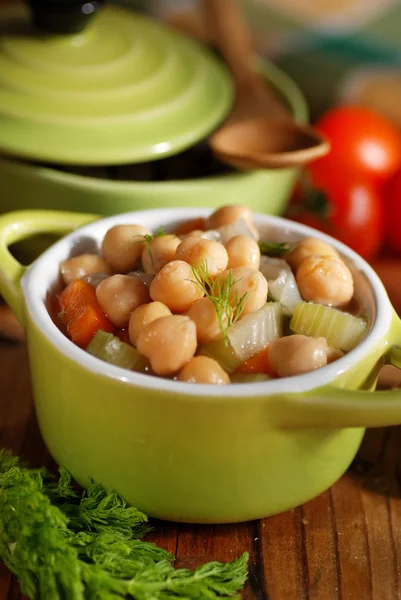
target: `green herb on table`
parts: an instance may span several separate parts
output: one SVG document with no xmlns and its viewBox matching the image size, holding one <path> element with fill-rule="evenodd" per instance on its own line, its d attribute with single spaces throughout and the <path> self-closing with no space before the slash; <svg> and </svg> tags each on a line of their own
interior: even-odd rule
<svg viewBox="0 0 401 600">
<path fill-rule="evenodd" d="M 288 242 L 278 243 L 280 242 L 270 242 L 262 241 L 258 243 L 261 254 L 266 256 L 277 257 L 282 256 L 289 251 L 291 246 Z"/>
<path fill-rule="evenodd" d="M 98 483 L 91 483 L 87 491 L 80 494 L 76 492 L 70 474 L 61 467 L 58 483 L 43 469 L 37 470 L 26 468 L 12 455 L 0 450 L 0 558 L 19 581 L 23 595 L 36 600 L 117 600 L 129 597 L 138 600 L 163 600 L 176 599 L 211 600 L 234 596 L 244 585 L 247 575 L 247 553 L 234 562 L 224 564 L 216 562 L 206 564 L 193 571 L 182 569 L 175 570 L 172 564 L 173 558 L 169 553 L 153 544 L 142 541 L 140 537 L 149 530 L 146 515 L 129 505 L 115 492 L 106 492 Z"/>
</svg>

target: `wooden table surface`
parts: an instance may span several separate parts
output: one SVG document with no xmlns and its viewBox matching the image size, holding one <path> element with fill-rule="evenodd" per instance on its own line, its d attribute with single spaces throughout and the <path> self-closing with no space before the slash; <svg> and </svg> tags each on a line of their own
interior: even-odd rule
<svg viewBox="0 0 401 600">
<path fill-rule="evenodd" d="M 187 526 L 155 522 L 155 532 L 148 537 L 177 556 L 177 566 L 190 568 L 209 560 L 232 560 L 246 550 L 250 553 L 250 576 L 243 597 L 247 599 L 294 600 L 401 600 L 401 427 L 384 430 L 369 430 L 357 458 L 345 476 L 329 490 L 314 500 L 294 510 L 261 521 L 229 526 Z M 0 447 L 10 448 L 32 466 L 50 465 L 50 458 L 43 444 L 34 415 L 26 348 L 24 344 L 4 341 L 0 342 Z M 0 600 L 20 600 L 18 586 L 0 564 Z"/>
</svg>

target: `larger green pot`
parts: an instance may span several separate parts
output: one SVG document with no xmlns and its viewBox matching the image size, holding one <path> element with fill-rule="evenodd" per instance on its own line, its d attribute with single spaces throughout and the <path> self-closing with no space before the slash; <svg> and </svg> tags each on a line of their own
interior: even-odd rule
<svg viewBox="0 0 401 600">
<path fill-rule="evenodd" d="M 371 325 L 367 338 L 346 356 L 310 374 L 258 383 L 217 386 L 181 383 L 126 371 L 100 361 L 72 344 L 54 325 L 46 308 L 46 294 L 58 280 L 58 264 L 74 250 L 98 246 L 106 230 L 116 223 L 133 222 L 155 229 L 208 213 L 205 209 L 176 209 L 146 211 L 104 219 L 91 223 L 60 240 L 26 270 L 8 253 L 9 244 L 38 232 L 67 232 L 92 220 L 95 216 L 40 211 L 11 213 L 0 217 L 0 291 L 13 308 L 26 330 L 35 402 L 40 428 L 47 446 L 57 462 L 66 466 L 83 486 L 93 477 L 109 488 L 115 488 L 130 502 L 154 517 L 185 522 L 210 523 L 233 522 L 259 518 L 292 508 L 321 493 L 342 475 L 356 454 L 366 427 L 401 424 L 401 391 L 372 392 L 379 369 L 385 360 L 401 367 L 401 324 L 391 306 L 383 285 L 368 264 L 342 244 L 307 227 L 275 217 L 256 215 L 256 223 L 262 235 L 276 228 L 283 229 L 292 240 L 312 234 L 331 243 L 352 267 L 358 299 L 362 302 Z"/>
<path fill-rule="evenodd" d="M 26 163 L 3 156 L 0 160 L 0 212 L 33 208 L 71 210 L 108 215 L 134 210 L 165 208 L 172 206 L 216 207 L 220 205 L 236 203 L 246 204 L 256 211 L 272 214 L 281 214 L 284 210 L 298 174 L 298 169 L 285 169 L 236 172 L 203 178 L 173 181 L 125 181 L 68 173 L 54 168 Z M 298 121 L 306 122 L 308 117 L 306 104 L 302 94 L 293 81 L 271 64 L 264 62 L 261 68 L 267 79 L 277 90 Z"/>
</svg>

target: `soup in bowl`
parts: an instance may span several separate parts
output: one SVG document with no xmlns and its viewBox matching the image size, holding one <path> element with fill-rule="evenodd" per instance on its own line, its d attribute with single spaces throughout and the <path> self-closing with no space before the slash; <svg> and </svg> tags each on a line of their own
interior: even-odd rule
<svg viewBox="0 0 401 600">
<path fill-rule="evenodd" d="M 324 491 L 341 476 L 355 456 L 366 427 L 401 424 L 401 391 L 373 392 L 379 370 L 385 361 L 401 366 L 401 324 L 378 277 L 365 261 L 344 245 L 308 227 L 273 216 L 245 213 L 224 220 L 225 206 L 219 211 L 181 208 L 130 213 L 98 220 L 92 215 L 40 211 L 13 213 L 0 217 L 0 290 L 26 328 L 36 410 L 42 435 L 56 462 L 64 465 L 83 486 L 91 477 L 120 492 L 127 500 L 154 517 L 185 522 L 211 523 L 234 522 L 264 517 L 297 506 Z M 74 229 L 25 270 L 10 254 L 8 245 L 37 232 L 62 233 Z M 123 245 L 135 243 L 135 260 Z M 85 309 L 73 312 L 85 297 Z M 138 228 L 127 235 L 127 226 Z"/>
</svg>

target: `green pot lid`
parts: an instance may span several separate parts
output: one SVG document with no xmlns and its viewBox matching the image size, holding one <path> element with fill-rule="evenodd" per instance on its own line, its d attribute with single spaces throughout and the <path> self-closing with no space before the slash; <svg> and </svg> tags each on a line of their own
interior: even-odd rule
<svg viewBox="0 0 401 600">
<path fill-rule="evenodd" d="M 2 11 L 0 18 L 0 152 L 34 160 L 62 164 L 85 165 L 108 165 L 149 161 L 179 152 L 208 136 L 228 114 L 233 101 L 234 92 L 231 79 L 225 67 L 205 48 L 149 18 L 115 5 L 103 7 L 82 33 L 67 36 L 33 32 L 28 11 L 21 6 Z"/>
</svg>

